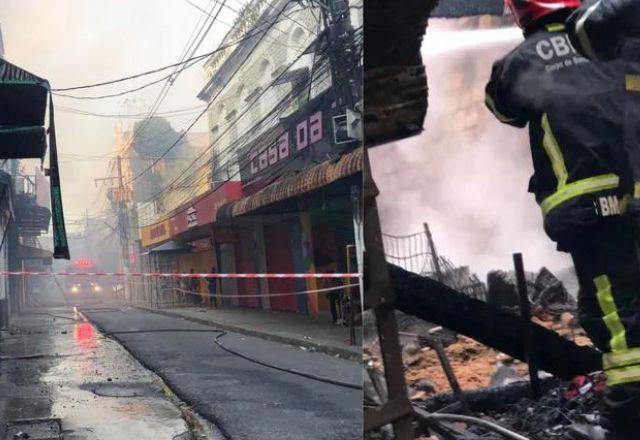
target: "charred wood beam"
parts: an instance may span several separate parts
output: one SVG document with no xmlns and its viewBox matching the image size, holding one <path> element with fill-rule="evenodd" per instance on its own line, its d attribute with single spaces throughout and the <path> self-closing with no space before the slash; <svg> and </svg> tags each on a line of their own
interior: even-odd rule
<svg viewBox="0 0 640 440">
<path fill-rule="evenodd" d="M 430 12 L 437 5 L 437 0 L 406 0 L 402 1 L 380 0 L 367 0 L 364 10 L 364 20 L 366 24 L 364 31 L 365 44 L 364 51 L 364 94 L 366 103 L 363 120 L 365 125 L 365 143 L 370 146 L 408 137 L 421 132 L 427 109 L 427 81 L 420 51 Z"/>
<path fill-rule="evenodd" d="M 429 17 L 457 18 L 484 15 L 503 15 L 504 9 L 503 0 L 366 0 L 364 11 L 364 36 L 366 43 L 364 47 L 364 94 L 366 103 L 363 120 L 365 125 L 365 141 L 368 146 L 373 146 L 412 136 L 421 132 L 428 105 L 428 94 L 427 79 L 421 53 L 421 47 Z"/>
<path fill-rule="evenodd" d="M 519 316 L 467 296 L 434 280 L 416 275 L 389 264 L 391 278 L 396 296 L 395 307 L 403 312 L 463 334 L 499 351 L 524 361 L 526 356 L 522 341 L 522 329 Z M 533 353 L 540 369 L 563 379 L 569 379 L 577 375 L 585 374 L 602 369 L 601 354 L 593 348 L 580 346 L 541 326 L 531 323 L 532 337 L 535 341 Z"/>
</svg>

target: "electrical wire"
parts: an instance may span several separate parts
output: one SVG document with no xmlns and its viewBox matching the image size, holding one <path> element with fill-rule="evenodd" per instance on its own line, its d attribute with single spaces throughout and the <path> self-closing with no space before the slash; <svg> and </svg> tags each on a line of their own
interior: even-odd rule
<svg viewBox="0 0 640 440">
<path fill-rule="evenodd" d="M 92 88 L 114 84 L 146 76 L 176 67 L 185 66 L 189 67 L 202 60 L 236 45 L 252 37 L 261 32 L 260 26 L 265 26 L 270 23 L 265 23 L 254 29 L 255 33 L 248 34 L 230 43 L 220 46 L 214 50 L 203 54 L 192 57 L 183 61 L 129 76 L 120 78 L 113 80 L 73 87 L 51 89 L 54 95 L 80 99 L 101 99 L 100 96 L 91 97 L 61 94 L 56 92 L 78 90 Z M 128 92 L 135 91 L 166 79 L 173 75 L 173 73 L 142 87 L 137 88 Z M 117 96 L 115 95 L 104 95 L 106 97 Z"/>
<path fill-rule="evenodd" d="M 162 194 L 169 190 L 174 189 L 183 175 L 202 157 L 215 145 L 215 141 L 197 158 L 178 176 L 166 187 L 150 198 L 145 201 L 147 202 L 158 199 Z M 247 167 L 250 163 L 250 160 L 243 165 L 233 174 L 221 183 L 225 183 L 229 181 Z M 231 151 L 242 147 L 237 144 L 243 140 L 242 138 L 232 144 L 227 148 Z M 209 176 L 204 175 L 198 178 L 194 183 L 196 186 Z M 211 193 L 207 193 L 192 201 L 192 204 L 197 202 Z M 235 160 L 231 159 L 226 163 L 221 164 L 222 169 L 230 164 Z M 183 212 L 189 207 L 186 207 L 181 210 L 175 211 L 171 211 L 173 215 Z M 268 144 L 258 151 L 259 154 L 267 150 L 270 145 Z M 183 184 L 193 178 L 193 174 L 192 176 L 188 176 L 180 183 Z M 186 201 L 194 194 L 187 194 L 183 199 Z M 267 118 L 274 115 L 268 114 L 263 118 L 263 122 Z M 164 221 L 164 219 L 152 223 L 155 224 Z M 281 102 L 286 101 L 288 98 L 284 98 Z M 238 158 L 239 163 L 243 158 Z M 215 192 L 219 189 L 214 189 L 213 192 Z M 219 138 L 225 134 L 222 133 Z M 286 164 L 282 164 L 283 167 Z M 220 185 L 220 188 L 224 185 Z M 256 125 L 259 126 L 260 123 Z"/>
<path fill-rule="evenodd" d="M 131 119 L 143 119 L 148 116 L 148 112 L 131 114 L 97 113 L 71 107 L 61 106 L 56 106 L 56 111 L 63 113 L 74 114 L 86 116 L 90 116 L 108 118 Z M 156 113 L 156 116 L 165 118 L 169 118 L 190 115 L 196 113 L 204 107 L 200 105 L 192 107 L 167 111 L 158 113 Z"/>
<path fill-rule="evenodd" d="M 257 130 L 267 118 L 277 118 L 279 113 L 269 113 L 259 122 L 244 136 L 228 146 L 225 151 L 234 151 L 243 147 L 238 145 L 242 141 L 247 141 L 252 139 L 253 132 Z M 196 161 L 189 165 L 174 181 L 154 196 L 147 200 L 148 201 L 155 199 L 168 190 L 175 188 L 176 183 L 182 175 L 183 175 L 194 165 Z M 302 90 L 295 95 L 291 92 L 280 101 L 276 107 L 287 107 L 288 104 L 307 91 Z M 241 166 L 239 166 L 238 170 L 221 183 L 227 182 L 240 173 L 250 165 L 251 161 L 249 160 Z M 209 193 L 205 193 L 201 197 L 191 200 L 191 204 L 196 203 L 201 199 L 209 195 Z M 263 148 L 256 153 L 261 154 L 269 148 L 270 144 L 266 144 Z M 193 179 L 193 174 L 183 179 L 182 184 Z M 221 164 L 223 168 L 236 160 L 231 158 L 228 162 Z M 201 157 L 209 151 L 217 141 L 216 139 L 205 152 L 202 153 Z M 173 215 L 185 211 L 189 207 L 185 207 L 179 211 L 172 211 Z M 195 183 L 201 182 L 207 176 L 202 176 L 195 181 Z M 189 194 L 183 198 L 185 202 L 194 194 Z M 274 169 L 276 172 L 286 165 L 286 163 L 282 163 L 279 168 Z M 244 156 L 237 159 L 240 163 L 248 157 Z M 155 224 L 164 221 L 159 219 Z M 224 135 L 223 132 L 218 139 Z M 213 192 L 218 191 L 215 188 Z"/>
<path fill-rule="evenodd" d="M 211 99 L 205 108 L 195 119 L 189 126 L 186 130 L 165 152 L 161 154 L 160 158 L 154 160 L 149 166 L 132 178 L 127 181 L 125 185 L 132 183 L 138 179 L 148 171 L 173 149 L 177 144 L 191 129 L 209 109 L 213 104 L 215 100 L 222 92 L 229 83 L 228 81 L 226 85 L 219 90 L 215 97 Z M 279 15 L 276 15 L 274 22 L 272 22 L 271 27 L 279 19 Z M 267 34 L 267 30 L 262 34 L 261 39 Z M 253 52 L 259 43 L 255 45 L 251 52 Z M 297 56 L 294 62 L 298 60 L 301 56 Z M 239 66 L 235 73 L 239 72 Z M 271 84 L 271 85 L 275 83 L 275 79 Z M 254 103 L 256 101 L 254 98 Z"/>
<path fill-rule="evenodd" d="M 198 23 L 192 32 L 193 42 L 190 37 L 180 56 L 180 60 L 192 57 L 199 47 L 217 19 L 222 9 L 221 5 L 213 18 L 211 14 L 219 3 L 219 0 L 215 0 L 215 2 L 211 8 L 211 12 L 207 13 L 202 24 L 195 35 Z M 172 86 L 184 69 L 176 68 L 172 74 L 165 82 L 162 89 L 158 95 L 155 101 L 150 108 L 148 117 L 139 130 L 143 131 L 151 117 L 153 117 L 166 98 Z M 206 29 L 208 17 L 212 17 L 211 21 Z M 134 133 L 133 138 L 139 133 Z M 226 3 L 227 0 L 223 0 L 223 4 Z M 212 0 L 208 3 L 211 4 Z"/>
<path fill-rule="evenodd" d="M 266 87 L 248 104 L 243 112 L 235 118 L 235 119 L 209 146 L 196 160 L 208 153 L 213 147 L 233 126 L 243 116 L 251 110 L 253 105 L 272 87 L 277 83 L 302 56 L 306 54 L 306 51 L 301 53 Z M 150 201 L 161 195 L 166 189 L 171 187 L 179 178 L 175 178 L 166 188 L 145 201 Z M 253 130 L 260 126 L 267 118 L 274 115 L 268 113 L 250 130 Z M 237 143 L 233 143 L 224 151 L 219 153 L 229 152 L 237 149 Z M 291 95 L 290 93 L 277 104 L 279 105 L 286 101 Z M 183 171 L 181 175 L 187 172 L 196 161 L 195 161 Z M 244 136 L 245 138 L 251 135 L 251 131 Z M 243 138 L 238 139 L 242 140 Z"/>
</svg>

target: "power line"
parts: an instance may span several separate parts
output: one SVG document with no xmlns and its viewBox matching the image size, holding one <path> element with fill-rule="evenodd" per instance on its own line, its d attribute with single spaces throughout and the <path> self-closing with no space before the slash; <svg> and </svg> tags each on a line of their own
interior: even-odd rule
<svg viewBox="0 0 640 440">
<path fill-rule="evenodd" d="M 108 94 L 92 96 L 80 96 L 53 92 L 53 94 L 57 96 L 80 100 L 97 100 L 110 98 L 117 97 L 132 93 L 139 91 L 166 80 L 174 74 L 172 73 L 158 79 L 134 88 L 129 89 L 120 92 Z M 195 57 L 196 59 L 186 64 L 182 68 L 183 71 L 189 68 L 201 61 L 202 57 Z"/>
<path fill-rule="evenodd" d="M 245 115 L 250 110 L 252 105 L 282 76 L 286 73 L 289 69 L 306 51 L 304 51 L 277 78 L 255 98 L 239 116 L 233 121 L 232 125 L 228 126 L 225 131 L 218 136 L 201 155 L 192 162 L 181 174 L 162 190 L 146 201 L 149 201 L 155 199 L 168 189 L 171 189 L 174 184 L 201 158 L 210 151 L 217 142 L 220 139 L 232 128 L 233 124 L 237 123 L 241 117 Z M 297 95 L 293 95 L 293 92 L 291 92 L 277 103 L 274 108 L 278 108 L 301 95 L 301 92 Z M 273 117 L 273 114 L 267 114 L 244 136 L 237 141 L 239 141 L 252 135 L 254 130 L 265 122 L 270 116 Z M 237 148 L 237 143 L 232 143 L 223 151 L 219 152 L 218 156 L 222 156 Z M 187 180 L 183 180 L 182 184 Z"/>
<path fill-rule="evenodd" d="M 72 107 L 62 106 L 56 106 L 56 111 L 66 113 L 89 116 L 108 118 L 140 119 L 146 118 L 148 116 L 148 112 L 134 113 L 127 114 L 101 113 L 92 112 Z M 166 118 L 184 116 L 197 113 L 200 110 L 205 106 L 199 105 L 197 106 L 165 111 L 166 112 L 156 113 L 156 116 Z"/>
<path fill-rule="evenodd" d="M 168 189 L 173 188 L 173 186 L 180 178 L 198 159 L 198 158 L 182 172 L 182 174 L 175 179 L 166 187 L 157 194 L 146 200 L 148 202 L 156 198 Z M 289 93 L 288 96 L 281 100 L 276 107 L 280 106 L 284 103 L 292 101 L 303 94 L 306 94 L 306 90 L 301 90 L 296 93 L 298 94 Z M 231 178 L 237 175 L 249 165 L 251 161 L 247 161 L 244 165 L 238 167 L 238 170 L 221 183 L 229 182 Z M 253 131 L 263 123 L 268 118 L 274 114 L 268 113 L 262 120 L 257 123 L 251 131 Z M 279 75 L 282 75 L 289 70 L 289 69 L 304 53 L 303 51 L 289 66 L 290 67 L 286 69 Z M 172 215 L 186 211 L 189 207 L 186 207 L 178 211 L 171 211 Z M 196 203 L 201 199 L 209 195 L 209 192 L 192 201 Z M 215 140 L 204 153 L 198 157 L 200 157 L 201 157 L 211 149 L 215 143 Z M 227 148 L 229 150 L 235 150 L 237 146 L 235 143 Z M 264 149 L 258 152 L 261 153 L 267 150 L 270 145 L 265 145 Z M 196 183 L 202 180 L 202 176 L 194 182 Z M 167 219 L 159 220 L 152 224 L 158 223 Z M 219 189 L 214 189 L 213 192 L 217 191 Z M 219 138 L 225 134 L 223 132 Z M 187 196 L 187 200 L 184 202 L 188 201 L 189 196 Z M 285 166 L 284 162 L 281 166 Z M 274 82 L 278 79 L 277 77 Z M 247 110 L 245 110 L 244 115 Z"/>
<path fill-rule="evenodd" d="M 220 46 L 214 50 L 179 62 L 125 77 L 120 78 L 113 80 L 73 87 L 61 88 L 56 88 L 52 89 L 52 92 L 57 92 L 68 91 L 92 88 L 114 84 L 138 78 L 163 71 L 172 68 L 182 66 L 191 62 L 194 62 L 189 67 L 199 61 L 236 45 L 252 37 L 262 30 L 258 28 L 255 28 L 255 33 L 251 34 L 247 33 L 242 37 L 225 45 Z M 78 96 L 55 93 L 55 95 L 76 98 L 83 98 Z M 159 80 L 152 82 L 155 83 L 160 82 L 171 75 L 163 77 Z M 267 25 L 270 23 L 265 23 L 262 25 Z"/>
<path fill-rule="evenodd" d="M 189 169 L 197 162 L 198 158 L 184 170 L 182 174 L 175 179 L 168 185 L 164 189 L 160 191 L 149 199 L 147 199 L 147 202 L 155 199 L 159 196 L 164 192 L 172 188 L 173 186 L 184 174 Z M 239 173 L 250 164 L 250 160 L 243 165 L 243 166 L 239 168 L 237 172 L 233 174 L 234 176 Z M 255 128 L 263 123 L 269 115 L 267 115 L 257 124 L 253 127 L 252 132 Z M 362 30 L 362 25 L 360 27 L 354 30 L 354 38 L 358 38 L 357 33 Z M 200 157 L 209 151 L 213 146 L 216 141 L 214 141 Z M 230 150 L 235 149 L 236 145 L 235 143 L 227 147 L 227 151 Z M 264 152 L 269 146 L 268 144 L 264 150 L 259 151 L 258 154 Z M 186 179 L 184 179 L 182 183 L 186 182 L 192 177 L 190 176 Z M 282 104 L 286 99 L 285 97 L 278 105 L 278 106 Z M 202 181 L 202 177 L 195 181 L 196 183 Z M 230 177 L 222 183 L 227 182 L 231 180 L 231 177 Z M 217 138 L 219 139 L 225 134 L 223 133 Z M 182 212 L 188 208 L 186 208 L 177 212 Z M 283 74 L 288 70 L 289 69 L 284 69 Z M 296 98 L 298 96 L 293 96 L 292 100 Z M 247 110 L 244 111 L 243 114 L 245 114 Z M 242 159 L 238 159 L 239 162 Z M 227 163 L 234 161 L 232 160 Z M 320 78 L 318 81 L 322 80 Z M 233 122 L 237 122 L 238 118 L 237 120 Z M 198 202 L 196 200 L 194 203 Z M 230 127 L 226 130 L 230 129 Z M 310 80 L 313 81 L 313 79 Z"/>
<path fill-rule="evenodd" d="M 211 21 L 208 28 L 203 32 L 208 20 L 205 16 L 201 24 L 199 19 L 194 28 L 185 46 L 181 52 L 179 59 L 181 61 L 192 56 L 198 48 L 215 22 L 223 7 L 221 6 Z M 131 136 L 132 143 L 140 133 L 146 128 L 153 117 L 168 94 L 169 90 L 184 68 L 180 69 L 176 67 L 166 80 L 161 91 L 156 98 L 149 111 L 147 117 L 142 124 Z M 201 113 L 187 129 L 188 132 L 200 118 Z M 220 0 L 216 0 L 215 4 L 210 8 L 212 13 L 215 9 Z M 171 148 L 176 145 L 186 133 L 177 139 Z M 154 166 L 157 161 L 154 161 L 143 173 Z M 204 12 L 209 17 L 211 17 L 210 13 Z M 214 1 L 209 0 L 209 5 Z M 200 36 L 200 41 L 196 42 Z"/>
<path fill-rule="evenodd" d="M 129 184 L 135 181 L 147 172 L 174 148 L 180 141 L 210 108 L 214 103 L 216 98 L 221 94 L 225 87 L 222 87 L 215 96 L 209 102 L 205 108 L 195 119 L 181 136 L 157 159 L 156 159 L 144 170 L 125 183 L 125 185 Z M 275 25 L 285 8 L 283 8 L 275 17 L 275 19 L 270 23 L 270 27 Z M 267 28 L 260 38 L 262 39 L 267 34 L 268 30 Z M 294 59 L 294 64 L 304 53 L 304 52 Z M 276 80 L 273 80 L 267 89 L 274 84 Z M 235 72 L 234 75 L 239 71 L 240 67 L 239 65 Z M 252 50 L 252 53 L 258 45 L 259 41 Z M 258 97 L 262 96 L 266 90 L 265 89 Z M 281 73 L 277 79 L 279 79 L 282 75 Z M 226 83 L 229 84 L 230 80 Z M 255 98 L 253 102 L 256 102 Z"/>
</svg>

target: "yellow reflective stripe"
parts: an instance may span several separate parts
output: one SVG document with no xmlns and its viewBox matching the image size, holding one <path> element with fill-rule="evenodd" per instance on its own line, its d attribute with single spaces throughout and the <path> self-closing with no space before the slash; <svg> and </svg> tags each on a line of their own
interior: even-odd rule
<svg viewBox="0 0 640 440">
<path fill-rule="evenodd" d="M 550 32 L 557 32 L 565 30 L 565 25 L 560 23 L 556 23 L 554 24 L 550 24 L 546 26 L 546 29 Z"/>
<path fill-rule="evenodd" d="M 616 368 L 624 367 L 636 364 L 640 364 L 640 348 L 633 348 L 628 350 L 615 353 L 605 353 L 603 356 L 603 368 L 606 370 Z"/>
<path fill-rule="evenodd" d="M 617 369 L 609 370 L 605 372 L 607 379 L 607 385 L 610 386 L 633 382 L 640 382 L 640 366 L 635 366 L 625 367 Z"/>
<path fill-rule="evenodd" d="M 544 132 L 543 143 L 544 148 L 551 162 L 553 170 L 557 180 L 557 188 L 559 189 L 565 185 L 567 180 L 568 174 L 562 152 L 550 126 L 547 113 L 543 113 L 541 125 Z"/>
<path fill-rule="evenodd" d="M 633 75 L 629 74 L 625 76 L 625 83 L 626 89 L 627 91 L 640 92 L 640 75 Z"/>
<path fill-rule="evenodd" d="M 614 189 L 618 187 L 619 183 L 619 177 L 614 174 L 605 174 L 584 179 L 564 185 L 551 195 L 545 198 L 541 203 L 541 207 L 544 215 L 559 205 L 575 197 L 582 195 L 610 189 Z"/>
<path fill-rule="evenodd" d="M 635 182 L 634 185 L 634 198 L 640 198 L 640 182 Z"/>
<path fill-rule="evenodd" d="M 509 118 L 504 115 L 498 111 L 494 101 L 492 97 L 488 94 L 485 94 L 485 102 L 495 116 L 502 122 L 506 123 L 513 122 L 517 120 L 517 118 Z"/>
<path fill-rule="evenodd" d="M 621 353 L 628 350 L 626 338 L 626 332 L 618 313 L 612 293 L 610 281 L 607 275 L 602 275 L 593 279 L 597 289 L 597 298 L 601 309 L 603 313 L 603 319 L 611 335 L 610 343 L 612 352 L 617 353 Z"/>
</svg>

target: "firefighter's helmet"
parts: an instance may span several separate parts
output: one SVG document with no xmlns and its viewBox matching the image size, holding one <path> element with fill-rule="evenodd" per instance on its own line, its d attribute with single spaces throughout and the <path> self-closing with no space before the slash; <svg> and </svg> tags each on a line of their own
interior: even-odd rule
<svg viewBox="0 0 640 440">
<path fill-rule="evenodd" d="M 565 9 L 574 9 L 580 6 L 582 0 L 505 0 L 506 4 L 512 12 L 517 23 L 522 29 L 527 29 L 538 20 L 554 12 Z"/>
</svg>

